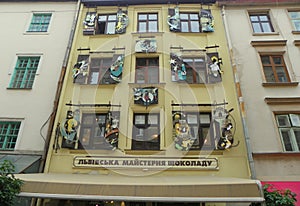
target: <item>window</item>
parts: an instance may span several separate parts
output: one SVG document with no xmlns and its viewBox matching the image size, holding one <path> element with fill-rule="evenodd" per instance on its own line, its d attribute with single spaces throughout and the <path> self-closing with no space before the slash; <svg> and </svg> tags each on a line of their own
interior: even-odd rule
<svg viewBox="0 0 300 206">
<path fill-rule="evenodd" d="M 50 21 L 52 14 L 48 13 L 36 13 L 38 14 L 33 14 L 32 20 L 28 30 L 28 32 L 47 32 L 49 27 Z"/>
<path fill-rule="evenodd" d="M 183 61 L 185 65 L 186 69 L 186 82 L 189 83 L 203 83 L 207 82 L 207 73 L 205 57 L 192 57 L 190 58 L 183 58 Z"/>
<path fill-rule="evenodd" d="M 199 15 L 198 13 L 180 13 L 181 31 L 182 32 L 200 32 Z"/>
<path fill-rule="evenodd" d="M 260 56 L 263 68 L 263 71 L 265 76 L 266 82 L 278 82 L 276 83 L 283 82 L 290 82 L 290 80 L 286 66 L 282 55 L 262 55 Z"/>
<path fill-rule="evenodd" d="M 0 150 L 13 150 L 15 147 L 19 131 L 21 123 L 22 122 L 14 122 L 4 121 L 0 121 Z"/>
<path fill-rule="evenodd" d="M 277 124 L 281 138 L 284 148 L 285 151 L 300 151 L 300 115 L 298 114 L 279 114 L 281 115 L 276 115 L 276 118 Z"/>
<path fill-rule="evenodd" d="M 250 19 L 254 33 L 267 33 L 274 32 L 273 26 L 272 26 L 269 14 L 267 13 L 257 13 L 253 14 L 250 14 Z"/>
<path fill-rule="evenodd" d="M 96 28 L 96 34 L 115 34 L 115 28 L 117 19 L 117 15 L 115 14 L 99 14 L 98 16 Z"/>
<path fill-rule="evenodd" d="M 151 113 L 152 114 L 141 113 L 138 113 L 134 114 L 134 124 L 132 142 L 132 150 L 159 150 L 160 148 L 160 141 L 159 114 Z"/>
<path fill-rule="evenodd" d="M 112 149 L 115 147 L 117 147 L 118 129 L 119 112 L 113 112 L 111 113 L 85 113 L 82 115 L 82 119 L 80 127 L 79 145 L 78 148 L 81 149 Z M 114 125 L 110 133 L 107 132 L 108 125 Z"/>
<path fill-rule="evenodd" d="M 139 13 L 141 14 L 138 14 L 138 32 L 157 32 L 158 30 L 158 14 L 154 13 L 150 14 Z"/>
<path fill-rule="evenodd" d="M 138 83 L 158 83 L 159 81 L 159 58 L 137 58 L 136 61 L 136 67 L 135 82 Z"/>
<path fill-rule="evenodd" d="M 173 114 L 174 134 L 175 148 L 179 150 L 189 150 L 214 149 L 214 129 L 211 118 L 211 113 L 207 113 L 205 112 L 201 113 L 195 112 L 188 112 L 184 113 L 175 111 Z M 219 125 L 215 125 L 217 131 L 219 129 Z"/>
<path fill-rule="evenodd" d="M 112 64 L 112 58 L 91 58 L 90 69 L 88 81 L 88 84 L 105 84 L 110 78 L 110 76 L 109 69 Z"/>
<path fill-rule="evenodd" d="M 13 73 L 12 78 L 10 83 L 9 88 L 22 88 L 27 89 L 32 88 L 36 73 L 39 64 L 40 58 L 41 57 L 18 57 L 17 63 Z"/>
<path fill-rule="evenodd" d="M 300 31 L 300 11 L 289 11 L 289 15 L 291 19 L 292 25 L 293 23 L 294 28 L 296 31 Z"/>
</svg>

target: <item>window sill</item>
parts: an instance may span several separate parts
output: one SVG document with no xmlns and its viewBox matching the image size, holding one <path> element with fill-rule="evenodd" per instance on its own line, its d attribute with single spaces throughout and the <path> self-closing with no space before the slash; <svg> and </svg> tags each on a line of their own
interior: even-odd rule
<svg viewBox="0 0 300 206">
<path fill-rule="evenodd" d="M 254 157 L 256 156 L 257 157 L 262 157 L 266 156 L 264 157 L 275 156 L 300 156 L 300 152 L 296 151 L 294 152 L 270 152 L 266 153 L 262 152 L 263 153 L 257 152 L 258 153 L 254 152 L 252 154 Z"/>
<path fill-rule="evenodd" d="M 49 32 L 33 32 L 27 31 L 22 34 L 26 35 L 49 35 Z"/>
<path fill-rule="evenodd" d="M 166 83 L 151 83 L 153 84 L 149 83 L 128 83 L 129 86 L 133 88 L 134 87 L 157 87 L 161 88 L 165 87 Z"/>
<path fill-rule="evenodd" d="M 253 36 L 261 36 L 274 35 L 279 35 L 279 32 L 262 32 L 260 33 L 252 33 Z"/>
<path fill-rule="evenodd" d="M 165 150 L 133 150 L 125 149 L 124 152 L 125 150 L 125 154 L 134 155 L 164 155 L 166 154 Z"/>
<path fill-rule="evenodd" d="M 299 82 L 294 82 L 280 83 L 282 82 L 278 83 L 271 83 L 266 82 L 262 83 L 262 86 L 265 87 L 293 87 L 298 86 Z"/>
<path fill-rule="evenodd" d="M 9 88 L 8 86 L 7 90 L 32 90 L 32 88 Z"/>
<path fill-rule="evenodd" d="M 132 32 L 131 34 L 135 36 L 139 36 L 139 38 L 155 38 L 157 36 L 161 36 L 165 33 L 163 32 Z"/>
<path fill-rule="evenodd" d="M 119 150 L 104 149 L 100 150 L 102 149 L 69 149 L 69 153 L 72 154 L 84 154 L 89 155 L 94 154 L 92 155 L 97 154 L 110 154 L 116 152 L 114 151 L 118 151 Z"/>
</svg>

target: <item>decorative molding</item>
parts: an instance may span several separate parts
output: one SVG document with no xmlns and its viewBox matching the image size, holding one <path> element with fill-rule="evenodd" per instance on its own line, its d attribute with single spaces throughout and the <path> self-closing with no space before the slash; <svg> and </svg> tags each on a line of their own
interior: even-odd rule
<svg viewBox="0 0 300 206">
<path fill-rule="evenodd" d="M 263 46 L 286 46 L 287 40 L 268 40 L 266 41 L 251 41 L 251 45 L 254 47 Z"/>
<path fill-rule="evenodd" d="M 300 40 L 294 40 L 295 47 L 296 46 L 300 46 Z"/>
<path fill-rule="evenodd" d="M 300 156 L 300 152 L 254 152 L 252 153 L 253 157 L 266 157 L 270 158 L 270 156 L 288 156 L 286 157 L 293 156 Z"/>
<path fill-rule="evenodd" d="M 264 99 L 267 104 L 271 105 L 288 104 L 300 104 L 300 97 L 265 97 L 265 99 Z"/>
<path fill-rule="evenodd" d="M 262 83 L 262 86 L 265 87 L 289 87 L 289 86 L 291 87 L 298 86 L 299 82 L 278 82 L 280 83 L 274 82 L 275 83 L 271 82 L 273 83 L 269 82 L 266 82 Z"/>
</svg>

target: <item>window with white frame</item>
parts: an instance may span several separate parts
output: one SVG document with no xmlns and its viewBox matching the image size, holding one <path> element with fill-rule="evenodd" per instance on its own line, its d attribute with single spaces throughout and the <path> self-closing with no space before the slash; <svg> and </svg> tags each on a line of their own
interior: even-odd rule
<svg viewBox="0 0 300 206">
<path fill-rule="evenodd" d="M 0 150 L 14 150 L 17 140 L 20 128 L 21 122 L 19 121 L 0 121 Z"/>
<path fill-rule="evenodd" d="M 158 30 L 158 14 L 156 13 L 139 13 L 138 16 L 138 32 L 157 32 Z"/>
<path fill-rule="evenodd" d="M 28 32 L 47 32 L 50 22 L 52 14 L 50 13 L 34 13 L 32 17 L 32 19 L 29 27 Z"/>
<path fill-rule="evenodd" d="M 289 11 L 289 15 L 292 23 L 294 27 L 295 32 L 296 31 L 299 31 L 300 33 L 300 11 Z"/>
<path fill-rule="evenodd" d="M 277 114 L 276 116 L 276 120 L 279 131 L 283 145 L 285 151 L 295 151 L 299 152 L 300 150 L 300 114 L 296 114 L 291 113 L 287 114 Z"/>
<path fill-rule="evenodd" d="M 18 57 L 18 58 L 9 86 L 9 88 L 29 89 L 31 89 L 33 85 L 36 74 L 38 67 L 40 59 L 40 57 L 38 56 L 31 56 L 25 57 L 27 56 L 21 56 L 23 57 Z"/>
<path fill-rule="evenodd" d="M 182 32 L 200 32 L 200 21 L 199 14 L 197 13 L 180 13 L 181 31 Z"/>
<path fill-rule="evenodd" d="M 117 14 L 99 14 L 97 19 L 96 30 L 95 34 L 115 34 L 115 30 L 117 18 Z"/>
</svg>

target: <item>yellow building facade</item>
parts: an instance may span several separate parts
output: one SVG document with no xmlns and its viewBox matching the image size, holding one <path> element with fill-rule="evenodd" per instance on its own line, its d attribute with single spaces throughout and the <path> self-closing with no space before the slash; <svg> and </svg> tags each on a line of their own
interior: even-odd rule
<svg viewBox="0 0 300 206">
<path fill-rule="evenodd" d="M 47 157 L 43 174 L 19 175 L 25 182 L 20 195 L 39 198 L 38 205 L 126 205 L 134 206 L 145 205 L 225 205 L 263 201 L 260 183 L 251 179 L 247 148 L 247 144 L 244 137 L 237 87 L 231 66 L 220 8 L 216 6 L 214 1 L 206 1 L 195 3 L 188 1 L 161 3 L 157 1 L 93 1 L 85 0 L 81 2 L 69 60 L 62 85 Z"/>
</svg>

